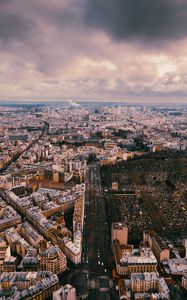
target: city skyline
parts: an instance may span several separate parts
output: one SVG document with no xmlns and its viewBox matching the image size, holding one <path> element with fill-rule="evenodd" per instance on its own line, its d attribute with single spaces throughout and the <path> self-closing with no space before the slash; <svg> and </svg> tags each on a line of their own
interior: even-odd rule
<svg viewBox="0 0 187 300">
<path fill-rule="evenodd" d="M 77 101 L 107 101 L 149 103 L 186 103 L 187 89 L 187 75 L 186 71 L 187 57 L 186 53 L 187 39 L 186 27 L 187 23 L 187 5 L 184 1 L 168 0 L 152 2 L 145 0 L 141 1 L 114 1 L 82 0 L 44 1 L 44 0 L 28 2 L 21 0 L 15 2 L 11 0 L 6 1 L 0 0 L 0 51 L 1 67 L 0 86 L 1 90 L 0 97 L 0 102 L 15 101 L 63 101 L 71 99 Z"/>
<path fill-rule="evenodd" d="M 25 299 L 77 300 L 81 298 L 89 300 L 149 299 L 166 300 L 185 300 L 187 292 L 187 200 L 186 196 L 187 170 L 187 109 L 186 105 L 165 106 L 161 105 L 138 105 L 114 103 L 76 102 L 72 100 L 65 103 L 12 103 L 0 104 L 0 267 L 1 297 L 8 300 Z"/>
</svg>

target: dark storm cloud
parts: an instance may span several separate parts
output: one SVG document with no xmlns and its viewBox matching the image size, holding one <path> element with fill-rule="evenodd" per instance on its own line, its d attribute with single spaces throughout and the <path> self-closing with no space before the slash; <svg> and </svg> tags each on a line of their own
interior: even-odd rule
<svg viewBox="0 0 187 300">
<path fill-rule="evenodd" d="M 57 0 L 54 0 L 54 2 L 47 0 L 32 0 L 31 2 L 23 0 L 17 0 L 17 2 L 10 0 L 0 0 L 0 40 L 6 41 L 10 42 L 16 40 L 25 41 L 26 42 L 33 37 L 40 34 L 40 30 L 39 29 L 41 25 L 46 28 L 46 30 L 52 26 L 55 26 L 63 32 L 66 28 L 70 29 L 73 27 L 77 28 L 82 23 L 81 21 L 83 14 L 81 7 L 81 3 L 85 0 L 79 0 L 71 5 L 63 5 L 64 1 L 61 2 Z"/>
<path fill-rule="evenodd" d="M 27 38 L 32 32 L 32 31 L 35 27 L 35 23 L 32 21 L 28 19 L 21 16 L 10 14 L 4 14 L 0 13 L 0 40 L 2 40 L 4 42 L 12 40 L 23 40 Z"/>
<path fill-rule="evenodd" d="M 102 29 L 112 36 L 115 40 L 136 39 L 159 40 L 168 39 L 175 39 L 182 38 L 187 36 L 187 0 L 87 0 L 86 11 L 86 23 L 91 26 Z"/>
<path fill-rule="evenodd" d="M 162 97 L 166 95 L 183 97 L 187 90 L 187 56 L 186 52 L 187 40 L 176 40 L 187 36 L 187 0 L 56 0 L 0 0 L 0 96 L 13 97 L 44 97 L 53 99 L 55 97 L 79 98 L 112 99 L 125 99 L 125 97 Z M 108 36 L 112 37 L 112 44 Z M 167 43 L 168 39 L 174 42 Z M 145 43 L 137 43 L 141 40 Z"/>
</svg>

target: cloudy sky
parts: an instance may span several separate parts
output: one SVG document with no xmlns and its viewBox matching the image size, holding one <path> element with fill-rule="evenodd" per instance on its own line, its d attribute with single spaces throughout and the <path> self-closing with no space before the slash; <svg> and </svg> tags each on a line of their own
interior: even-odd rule
<svg viewBox="0 0 187 300">
<path fill-rule="evenodd" d="M 29 0 L 0 0 L 0 99 L 45 99 L 104 100 L 145 101 L 182 102 L 187 104 L 187 0 Z"/>
</svg>

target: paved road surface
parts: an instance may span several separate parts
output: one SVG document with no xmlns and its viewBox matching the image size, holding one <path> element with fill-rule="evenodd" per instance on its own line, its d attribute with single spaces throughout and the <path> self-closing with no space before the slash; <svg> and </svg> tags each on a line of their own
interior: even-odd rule
<svg viewBox="0 0 187 300">
<path fill-rule="evenodd" d="M 111 278 L 111 259 L 112 255 L 111 248 L 111 242 L 110 233 L 107 221 L 105 202 L 103 198 L 101 182 L 99 168 L 100 168 L 98 163 L 88 165 L 86 185 L 85 217 L 84 224 L 84 237 L 83 242 L 82 265 L 82 271 L 86 274 L 89 281 L 89 285 L 90 291 L 88 299 L 116 299 L 109 296 L 110 292 L 113 285 L 113 281 Z"/>
</svg>

